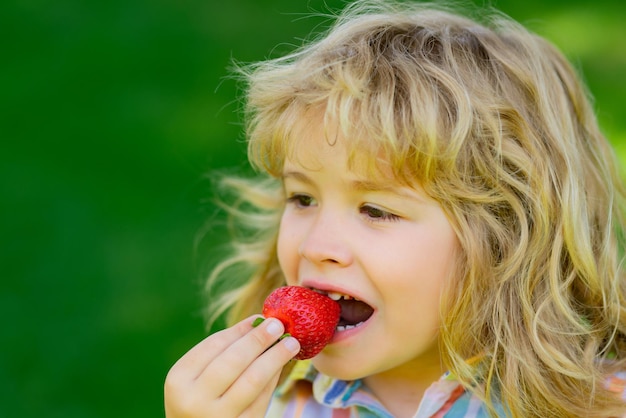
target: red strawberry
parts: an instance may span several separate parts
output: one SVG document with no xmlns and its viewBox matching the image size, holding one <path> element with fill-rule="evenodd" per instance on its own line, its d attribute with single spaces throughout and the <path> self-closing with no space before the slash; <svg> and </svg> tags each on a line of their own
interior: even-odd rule
<svg viewBox="0 0 626 418">
<path fill-rule="evenodd" d="M 266 317 L 273 317 L 278 319 L 284 324 L 286 332 L 300 341 L 301 349 L 295 358 L 301 360 L 313 357 L 319 353 L 329 342 L 332 338 L 340 318 L 341 309 L 338 303 L 326 296 L 304 287 L 296 286 L 285 286 L 274 290 L 265 300 L 262 313 Z"/>
</svg>

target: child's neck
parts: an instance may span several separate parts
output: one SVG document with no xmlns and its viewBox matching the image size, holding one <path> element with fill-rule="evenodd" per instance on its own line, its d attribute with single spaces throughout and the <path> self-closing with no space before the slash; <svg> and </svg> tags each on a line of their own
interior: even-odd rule
<svg viewBox="0 0 626 418">
<path fill-rule="evenodd" d="M 425 392 L 433 383 L 439 379 L 444 372 L 440 360 L 439 352 L 428 353 L 397 368 L 389 370 L 367 377 L 363 379 L 364 384 L 389 411 L 395 418 L 413 417 L 416 412 Z"/>
</svg>

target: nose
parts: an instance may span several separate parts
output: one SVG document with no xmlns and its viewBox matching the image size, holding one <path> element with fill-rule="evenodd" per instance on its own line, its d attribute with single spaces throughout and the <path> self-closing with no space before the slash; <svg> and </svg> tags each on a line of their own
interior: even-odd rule
<svg viewBox="0 0 626 418">
<path fill-rule="evenodd" d="M 350 265 L 353 260 L 353 255 L 350 243 L 349 221 L 343 220 L 335 214 L 324 211 L 320 211 L 314 222 L 310 226 L 306 234 L 300 244 L 298 251 L 302 257 L 313 263 L 322 264 L 344 266 Z"/>
</svg>

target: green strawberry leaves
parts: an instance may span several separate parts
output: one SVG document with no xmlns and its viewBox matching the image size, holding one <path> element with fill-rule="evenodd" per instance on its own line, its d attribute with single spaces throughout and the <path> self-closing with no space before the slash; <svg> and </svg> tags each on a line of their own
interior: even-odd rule
<svg viewBox="0 0 626 418">
<path fill-rule="evenodd" d="M 252 324 L 253 327 L 257 327 L 266 319 L 262 317 L 259 317 L 255 319 Z M 277 340 L 279 341 L 291 336 L 291 334 L 289 333 L 285 333 Z"/>
</svg>

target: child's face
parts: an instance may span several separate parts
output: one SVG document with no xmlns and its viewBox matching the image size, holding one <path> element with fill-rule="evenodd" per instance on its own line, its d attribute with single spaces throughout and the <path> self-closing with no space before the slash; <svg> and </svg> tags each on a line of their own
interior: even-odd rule
<svg viewBox="0 0 626 418">
<path fill-rule="evenodd" d="M 284 184 L 287 201 L 279 232 L 278 251 L 279 262 L 289 285 L 299 285 L 350 296 L 367 303 L 373 312 L 363 323 L 353 328 L 336 332 L 334 339 L 314 360 L 316 367 L 325 374 L 344 379 L 359 378 L 383 372 L 402 372 L 435 366 L 439 373 L 439 358 L 436 338 L 440 324 L 440 306 L 443 289 L 454 267 L 458 246 L 456 236 L 441 206 L 418 189 L 406 187 L 383 175 L 369 175 L 348 169 L 344 139 L 339 137 L 334 147 L 328 144 L 320 129 L 301 130 L 297 146 L 297 158 L 286 160 L 284 168 Z M 359 322 L 366 318 L 370 308 L 360 303 L 353 315 L 349 322 Z"/>
</svg>

